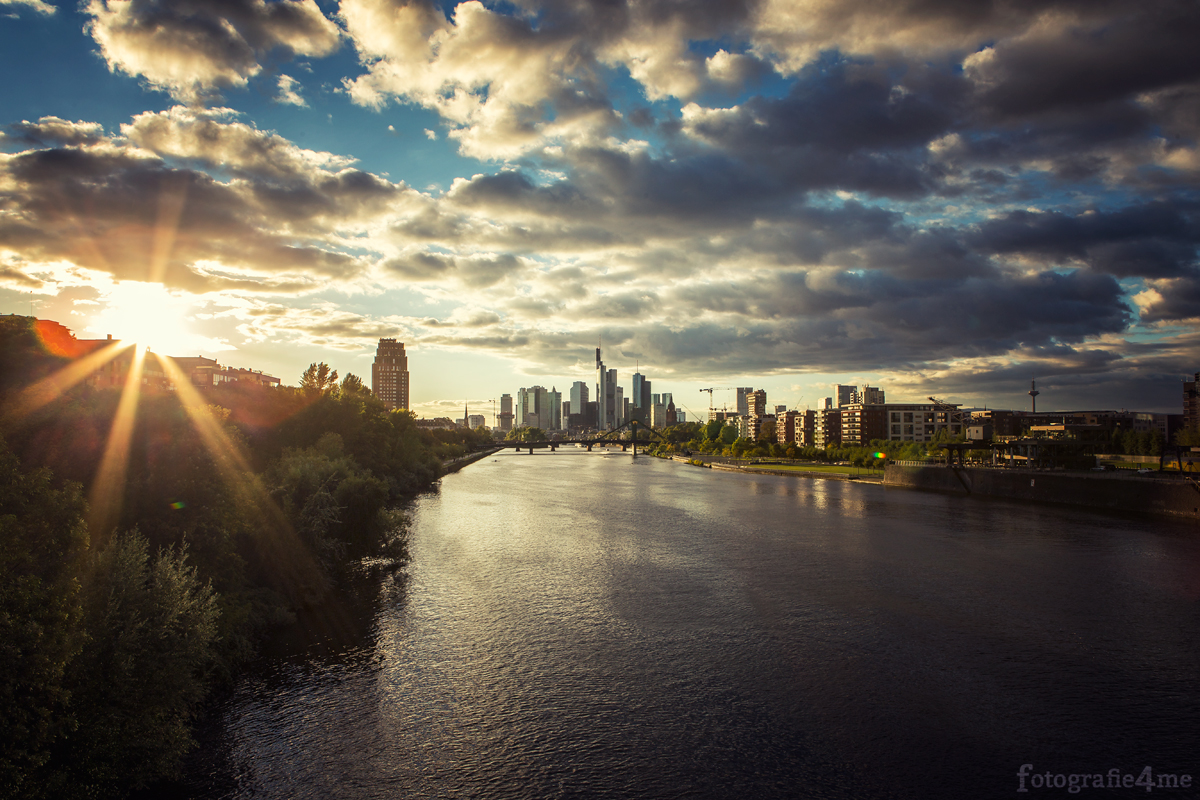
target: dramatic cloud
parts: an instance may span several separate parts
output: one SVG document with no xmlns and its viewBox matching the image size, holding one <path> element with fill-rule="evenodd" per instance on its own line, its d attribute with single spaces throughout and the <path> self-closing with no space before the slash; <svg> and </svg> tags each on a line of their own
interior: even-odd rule
<svg viewBox="0 0 1200 800">
<path fill-rule="evenodd" d="M 340 43 L 340 30 L 322 14 L 314 0 L 226 0 L 218 4 L 192 0 L 90 0 L 85 7 L 92 20 L 88 27 L 110 68 L 140 77 L 182 100 L 193 102 L 222 87 L 242 86 L 262 69 L 261 59 L 276 51 L 287 56 L 324 56 L 334 51 Z"/>
<path fill-rule="evenodd" d="M 381 335 L 400 335 L 414 345 L 496 355 L 532 370 L 585 371 L 597 335 L 617 354 L 676 379 L 712 380 L 718 375 L 902 373 L 913 391 L 1010 385 L 1057 374 L 1065 386 L 1101 375 L 1158 381 L 1200 359 L 1192 328 L 1200 318 L 1200 16 L 1195 2 L 871 2 L 823 0 L 457 3 L 344 0 L 330 19 L 310 0 L 211 3 L 92 0 L 90 29 L 110 66 L 170 92 L 187 105 L 137 114 L 115 133 L 66 115 L 7 125 L 0 172 L 0 281 L 39 290 L 70 268 L 224 296 L 251 341 L 301 341 L 352 352 Z M 331 96 L 373 109 L 404 106 L 370 126 L 392 150 L 371 155 L 266 130 L 232 108 L 202 108 L 217 89 L 240 87 L 263 72 L 262 99 L 274 114 L 306 115 Z M 329 58 L 320 85 L 339 89 L 313 93 L 279 68 L 280 59 L 330 54 L 348 37 L 359 60 L 349 76 Z M 402 181 L 413 141 L 437 157 L 438 187 L 419 192 Z M 336 292 L 378 299 L 376 314 L 341 310 L 329 297 Z M 367 170 L 367 162 L 395 172 L 396 180 Z M 446 137 L 457 146 L 457 161 L 443 154 Z"/>
<path fill-rule="evenodd" d="M 347 167 L 348 159 L 304 150 L 279 137 L 236 122 L 220 121 L 223 112 L 194 113 L 178 108 L 168 112 L 141 115 L 122 128 L 123 139 L 99 136 L 98 128 L 81 123 L 65 126 L 59 119 L 18 126 L 23 137 L 68 139 L 79 144 L 31 149 L 0 158 L 0 246 L 32 264 L 65 261 L 121 279 L 150 280 L 195 292 L 226 290 L 290 293 L 316 291 L 333 283 L 347 286 L 363 276 L 372 262 L 352 253 L 342 234 L 359 235 L 385 216 L 401 210 L 412 191 Z M 235 176 L 226 183 L 203 171 L 171 165 L 166 159 L 213 168 Z M 81 129 L 87 136 L 67 135 Z"/>
</svg>

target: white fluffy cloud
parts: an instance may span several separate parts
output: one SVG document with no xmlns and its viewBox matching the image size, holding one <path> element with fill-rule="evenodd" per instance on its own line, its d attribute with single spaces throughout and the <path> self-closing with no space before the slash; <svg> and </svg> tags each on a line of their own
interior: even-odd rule
<svg viewBox="0 0 1200 800">
<path fill-rule="evenodd" d="M 185 101 L 194 102 L 223 87 L 242 86 L 262 69 L 260 60 L 270 52 L 281 51 L 290 55 L 323 56 L 333 52 L 340 44 L 340 29 L 323 15 L 314 0 L 234 0 L 217 4 L 186 0 L 90 0 L 84 8 L 92 18 L 87 30 L 97 42 L 110 68 L 144 78 L 149 84 Z"/>
</svg>

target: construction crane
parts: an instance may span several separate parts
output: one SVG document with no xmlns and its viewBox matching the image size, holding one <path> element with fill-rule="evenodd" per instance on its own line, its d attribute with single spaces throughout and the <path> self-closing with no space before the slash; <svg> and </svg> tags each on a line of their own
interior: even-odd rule
<svg viewBox="0 0 1200 800">
<path fill-rule="evenodd" d="M 732 391 L 734 387 L 716 387 L 712 388 L 701 389 L 700 391 L 709 393 L 710 397 L 709 410 L 709 422 L 713 419 L 714 415 L 713 396 L 713 391 Z"/>
<path fill-rule="evenodd" d="M 966 426 L 966 414 L 956 406 L 942 402 L 933 397 L 927 398 L 933 403 L 935 411 L 946 413 L 948 422 Z"/>
</svg>

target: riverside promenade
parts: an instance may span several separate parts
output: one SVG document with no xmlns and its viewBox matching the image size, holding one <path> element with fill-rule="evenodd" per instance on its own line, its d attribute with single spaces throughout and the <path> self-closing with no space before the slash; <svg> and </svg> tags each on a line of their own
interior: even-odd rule
<svg viewBox="0 0 1200 800">
<path fill-rule="evenodd" d="M 1200 519 L 1200 485 L 1186 476 L 1127 475 L 1105 472 L 1073 472 L 1050 470 L 1007 469 L 945 466 L 941 465 L 906 466 L 887 464 L 882 482 L 884 486 L 1003 498 L 1138 513 L 1146 513 Z"/>
</svg>

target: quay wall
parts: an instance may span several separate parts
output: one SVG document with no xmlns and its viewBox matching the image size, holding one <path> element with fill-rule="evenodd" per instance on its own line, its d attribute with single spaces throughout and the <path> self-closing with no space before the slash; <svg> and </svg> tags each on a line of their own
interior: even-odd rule
<svg viewBox="0 0 1200 800">
<path fill-rule="evenodd" d="M 1107 473 L 1069 473 L 1014 469 L 955 468 L 943 466 L 900 466 L 888 464 L 885 469 L 883 485 L 910 488 L 1133 512 L 1200 518 L 1200 486 L 1187 479 L 1160 479 L 1150 476 L 1124 476 Z"/>
</svg>

